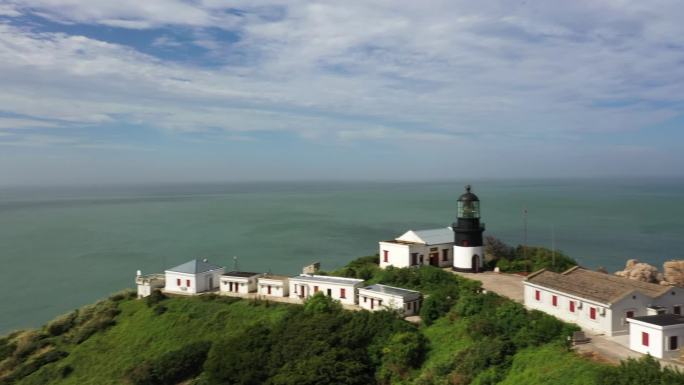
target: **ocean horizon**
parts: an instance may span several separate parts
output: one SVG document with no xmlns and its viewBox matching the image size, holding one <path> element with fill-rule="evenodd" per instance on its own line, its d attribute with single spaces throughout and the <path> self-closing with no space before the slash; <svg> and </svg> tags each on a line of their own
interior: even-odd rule
<svg viewBox="0 0 684 385">
<path fill-rule="evenodd" d="M 627 259 L 635 258 L 661 268 L 664 261 L 684 257 L 684 203 L 684 178 L 653 178 L 519 179 L 400 182 L 336 181 L 117 184 L 90 186 L 41 186 L 0 187 L 0 278 L 7 289 L 0 292 L 0 335 L 15 329 L 37 327 L 56 316 L 125 288 L 133 287 L 136 269 L 146 273 L 159 272 L 193 258 L 204 258 L 232 269 L 236 256 L 239 269 L 297 275 L 303 266 L 318 260 L 326 270 L 338 268 L 356 257 L 377 253 L 377 241 L 396 237 L 407 230 L 449 226 L 456 218 L 456 200 L 468 182 L 482 201 L 482 218 L 486 225 L 485 235 L 493 235 L 513 245 L 524 243 L 523 210 L 527 209 L 527 244 L 558 248 L 588 268 L 605 267 L 611 272 L 622 268 Z"/>
</svg>

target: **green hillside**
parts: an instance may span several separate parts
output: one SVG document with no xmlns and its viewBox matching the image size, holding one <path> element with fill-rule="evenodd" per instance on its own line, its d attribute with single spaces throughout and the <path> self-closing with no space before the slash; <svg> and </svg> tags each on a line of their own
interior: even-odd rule
<svg viewBox="0 0 684 385">
<path fill-rule="evenodd" d="M 354 261 L 337 273 L 420 290 L 427 294 L 421 314 L 424 322 L 417 327 L 388 312 L 345 311 L 337 303 L 321 295 L 314 296 L 304 306 L 242 300 L 215 296 L 168 298 L 158 295 L 140 301 L 129 293 L 122 293 L 59 318 L 40 329 L 17 332 L 0 339 L 0 384 L 251 384 L 295 385 L 310 384 L 413 384 L 417 385 L 444 384 L 684 384 L 684 375 L 660 368 L 655 360 L 630 361 L 616 367 L 590 361 L 575 354 L 566 347 L 566 337 L 577 328 L 539 312 L 529 312 L 520 305 L 491 293 L 481 294 L 478 284 L 433 267 L 379 270 L 372 256 Z"/>
</svg>

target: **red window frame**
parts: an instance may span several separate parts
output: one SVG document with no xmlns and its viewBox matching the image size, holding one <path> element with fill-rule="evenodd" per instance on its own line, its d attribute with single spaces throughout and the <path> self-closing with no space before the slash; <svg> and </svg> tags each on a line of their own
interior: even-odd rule
<svg viewBox="0 0 684 385">
<path fill-rule="evenodd" d="M 552 305 L 555 307 L 557 307 L 558 303 L 558 299 L 556 295 L 553 295 L 552 298 Z"/>
<path fill-rule="evenodd" d="M 575 305 L 574 301 L 569 301 L 569 311 L 574 313 L 575 311 Z"/>
<path fill-rule="evenodd" d="M 642 332 L 642 336 L 641 334 L 642 340 L 642 345 L 645 346 L 649 346 L 649 334 L 646 332 Z"/>
<path fill-rule="evenodd" d="M 389 251 L 387 250 L 383 250 L 383 262 L 388 262 Z"/>
<path fill-rule="evenodd" d="M 345 288 L 341 288 L 340 291 L 340 298 L 346 298 L 346 290 Z"/>
<path fill-rule="evenodd" d="M 189 287 L 191 286 L 191 282 L 188 278 L 188 280 L 186 280 L 186 286 Z"/>
<path fill-rule="evenodd" d="M 535 299 L 538 301 L 540 301 L 541 297 L 541 294 L 539 290 L 535 290 Z"/>
<path fill-rule="evenodd" d="M 270 294 L 268 295 L 272 294 L 272 289 L 271 285 L 267 285 L 267 294 Z"/>
<path fill-rule="evenodd" d="M 597 319 L 596 318 L 596 308 L 594 307 L 590 307 L 590 318 L 593 320 Z"/>
<path fill-rule="evenodd" d="M 633 318 L 634 316 L 634 311 L 627 311 L 625 317 L 626 318 Z"/>
<path fill-rule="evenodd" d="M 177 286 L 180 287 L 181 285 L 181 279 L 179 278 L 177 278 Z"/>
</svg>

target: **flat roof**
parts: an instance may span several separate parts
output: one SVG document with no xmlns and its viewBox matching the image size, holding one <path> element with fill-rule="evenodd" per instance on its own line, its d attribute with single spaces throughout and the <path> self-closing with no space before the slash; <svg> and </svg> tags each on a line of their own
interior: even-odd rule
<svg viewBox="0 0 684 385">
<path fill-rule="evenodd" d="M 419 299 L 421 295 L 421 292 L 391 286 L 379 284 L 374 284 L 360 289 L 362 289 L 388 295 L 399 296 L 409 301 Z"/>
<path fill-rule="evenodd" d="M 268 274 L 265 275 L 260 277 L 259 279 L 267 279 L 283 281 L 284 280 L 288 280 L 290 277 L 282 275 Z"/>
<path fill-rule="evenodd" d="M 315 275 L 311 275 L 304 274 L 290 278 L 296 280 L 300 280 L 309 282 L 313 282 L 332 283 L 337 284 L 352 285 L 361 283 L 365 280 L 360 279 L 341 277 L 333 276 Z"/>
<path fill-rule="evenodd" d="M 226 273 L 222 274 L 222 276 L 229 276 L 247 278 L 261 274 L 263 273 L 248 272 L 233 271 Z"/>
<path fill-rule="evenodd" d="M 656 315 L 644 316 L 630 318 L 631 319 L 645 323 L 651 324 L 659 326 L 667 326 L 678 325 L 680 324 L 684 326 L 684 316 L 680 315 L 670 314 L 660 314 Z"/>
</svg>

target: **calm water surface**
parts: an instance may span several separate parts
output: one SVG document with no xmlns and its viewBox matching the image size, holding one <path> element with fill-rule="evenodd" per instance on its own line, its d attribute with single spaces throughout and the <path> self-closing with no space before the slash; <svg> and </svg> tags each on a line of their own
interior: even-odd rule
<svg viewBox="0 0 684 385">
<path fill-rule="evenodd" d="M 446 226 L 454 220 L 457 198 L 463 190 L 464 182 L 398 183 L 261 183 L 55 188 L 0 188 L 0 332 L 40 325 L 56 316 L 133 284 L 135 271 L 156 272 L 197 257 L 206 257 L 219 264 L 232 267 L 232 256 L 238 256 L 240 269 L 296 274 L 302 265 L 319 260 L 327 270 L 339 267 L 354 257 L 376 253 L 377 240 L 394 238 L 405 230 Z M 671 258 L 684 258 L 684 180 L 601 180 L 474 181 L 474 190 L 480 197 L 488 233 L 515 244 L 523 242 L 522 209 L 528 207 L 528 243 L 550 246 L 553 226 L 556 246 L 589 267 L 605 266 L 614 271 L 630 257 L 658 265 Z"/>
</svg>

